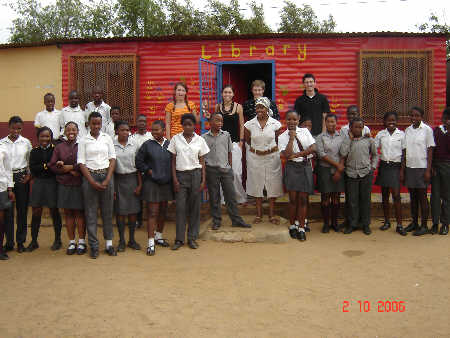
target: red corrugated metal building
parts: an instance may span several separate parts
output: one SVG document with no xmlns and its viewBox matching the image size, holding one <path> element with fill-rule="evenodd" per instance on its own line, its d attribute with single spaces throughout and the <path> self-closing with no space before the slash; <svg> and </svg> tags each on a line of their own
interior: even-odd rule
<svg viewBox="0 0 450 338">
<path fill-rule="evenodd" d="M 98 84 L 105 88 L 107 102 L 124 106 L 128 118 L 133 121 L 137 113 L 144 113 L 152 119 L 164 119 L 164 106 L 172 100 L 174 82 L 185 81 L 189 88 L 188 98 L 200 106 L 200 96 L 205 109 L 211 111 L 216 100 L 220 100 L 220 88 L 225 84 L 231 83 L 235 88 L 236 100 L 241 103 L 249 97 L 249 85 L 253 79 L 263 79 L 266 83 L 266 95 L 275 100 L 282 117 L 302 92 L 302 77 L 304 73 L 312 73 L 316 76 L 318 90 L 328 97 L 332 111 L 339 115 L 341 124 L 346 123 L 344 116 L 348 105 L 355 104 L 360 105 L 363 117 L 374 130 L 381 128 L 383 114 L 389 110 L 396 110 L 402 115 L 401 124 L 408 124 L 407 111 L 413 105 L 424 106 L 429 124 L 437 125 L 446 100 L 446 36 L 437 34 L 395 33 L 335 33 L 299 35 L 278 34 L 246 36 L 142 38 L 133 38 L 60 41 L 62 52 L 62 87 L 64 104 L 67 104 L 67 94 L 70 89 L 79 89 L 84 104 L 89 99 L 94 85 Z"/>
</svg>

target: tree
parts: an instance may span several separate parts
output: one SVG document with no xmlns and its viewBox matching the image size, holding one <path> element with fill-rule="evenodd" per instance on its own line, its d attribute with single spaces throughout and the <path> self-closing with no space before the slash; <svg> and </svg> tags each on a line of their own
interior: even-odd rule
<svg viewBox="0 0 450 338">
<path fill-rule="evenodd" d="M 440 33 L 444 33 L 450 36 L 450 26 L 446 23 L 441 23 L 437 15 L 433 13 L 431 13 L 427 23 L 423 23 L 417 26 L 420 31 L 427 32 Z M 447 52 L 447 57 L 450 57 L 450 40 L 446 40 Z"/>
<path fill-rule="evenodd" d="M 335 28 L 336 24 L 332 15 L 329 15 L 329 18 L 320 22 L 311 6 L 307 5 L 303 5 L 303 7 L 297 7 L 293 2 L 286 0 L 280 14 L 281 22 L 277 32 L 288 33 L 323 33 L 332 32 Z"/>
<path fill-rule="evenodd" d="M 16 43 L 34 42 L 55 39 L 79 38 L 90 37 L 104 37 L 109 35 L 114 24 L 111 20 L 112 14 L 112 8 L 108 3 L 103 1 L 95 3 L 85 4 L 78 0 L 57 0 L 54 5 L 43 6 L 36 0 L 19 0 L 11 6 L 19 17 L 13 20 L 13 25 L 11 29 L 11 36 L 10 41 Z"/>
</svg>

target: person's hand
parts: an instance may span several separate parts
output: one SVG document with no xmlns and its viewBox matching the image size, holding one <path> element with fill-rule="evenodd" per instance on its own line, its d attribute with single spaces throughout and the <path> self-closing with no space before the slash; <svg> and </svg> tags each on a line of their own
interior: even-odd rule
<svg viewBox="0 0 450 338">
<path fill-rule="evenodd" d="M 424 174 L 424 179 L 425 183 L 429 183 L 431 179 L 431 171 L 430 169 L 426 169 L 425 173 Z"/>
<path fill-rule="evenodd" d="M 114 192 L 114 200 L 117 200 L 117 194 L 118 193 Z"/>
<path fill-rule="evenodd" d="M 152 176 L 152 171 L 150 168 L 147 172 L 148 175 L 151 176 Z"/>
<path fill-rule="evenodd" d="M 399 176 L 401 184 L 404 185 L 405 178 L 404 175 L 404 169 L 402 169 L 400 170 L 400 174 Z"/>
<path fill-rule="evenodd" d="M 352 139 L 353 141 L 354 137 L 351 131 L 350 132 L 350 128 L 348 131 L 348 135 L 351 141 Z"/>
<path fill-rule="evenodd" d="M 288 134 L 290 138 L 294 139 L 296 136 L 296 130 L 289 130 Z"/>
<path fill-rule="evenodd" d="M 62 161 L 57 161 L 56 164 L 57 169 L 58 168 L 62 168 L 64 166 L 64 162 Z"/>
<path fill-rule="evenodd" d="M 69 171 L 69 172 L 72 176 L 77 177 L 79 177 L 81 175 L 78 171 L 72 170 Z"/>
<path fill-rule="evenodd" d="M 345 169 L 345 168 L 344 164 L 340 163 L 339 163 L 336 169 L 337 169 L 338 172 L 342 173 Z"/>
<path fill-rule="evenodd" d="M 240 141 L 239 144 L 238 144 L 241 149 L 243 148 L 243 141 Z"/>
<path fill-rule="evenodd" d="M 201 192 L 204 190 L 205 186 L 205 182 L 206 181 L 202 180 L 198 191 Z"/>
<path fill-rule="evenodd" d="M 142 186 L 143 185 L 138 185 L 135 190 L 134 193 L 137 197 L 138 196 L 141 194 Z"/>
<path fill-rule="evenodd" d="M 29 182 L 31 178 L 31 175 L 29 174 L 27 174 L 23 176 L 20 182 L 23 184 L 25 184 Z"/>
<path fill-rule="evenodd" d="M 108 186 L 109 182 L 109 180 L 105 179 L 106 180 L 102 181 L 101 185 L 103 188 L 103 190 L 106 190 Z"/>
<path fill-rule="evenodd" d="M 432 177 L 436 176 L 436 171 L 434 167 L 432 167 L 431 170 L 431 175 Z"/>
<path fill-rule="evenodd" d="M 174 192 L 177 193 L 178 193 L 180 189 L 180 185 L 178 181 L 179 180 L 174 180 L 173 182 Z"/>
<path fill-rule="evenodd" d="M 14 202 L 15 200 L 15 195 L 13 191 L 8 191 L 8 197 L 11 202 Z"/>
<path fill-rule="evenodd" d="M 342 176 L 340 171 L 336 171 L 334 175 L 332 177 L 333 182 L 335 182 L 335 183 L 339 181 L 341 179 L 341 175 Z"/>
<path fill-rule="evenodd" d="M 91 185 L 95 190 L 101 192 L 99 191 L 103 191 L 106 189 L 102 186 L 103 185 L 97 182 L 98 181 L 93 181 L 91 184 Z"/>
</svg>

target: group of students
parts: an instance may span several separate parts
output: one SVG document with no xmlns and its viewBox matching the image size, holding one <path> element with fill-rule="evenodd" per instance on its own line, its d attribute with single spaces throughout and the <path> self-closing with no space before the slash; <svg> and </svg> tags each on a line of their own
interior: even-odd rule
<svg viewBox="0 0 450 338">
<path fill-rule="evenodd" d="M 381 186 L 385 219 L 382 230 L 390 229 L 389 195 L 393 196 L 398 234 L 405 235 L 412 230 L 416 236 L 428 233 L 428 212 L 427 185 L 432 182 L 432 233 L 438 233 L 439 220 L 442 224 L 440 235 L 448 234 L 450 149 L 447 130 L 450 125 L 450 110 L 446 109 L 442 116 L 443 124 L 433 130 L 422 121 L 424 113 L 418 106 L 410 109 L 411 125 L 403 132 L 397 128 L 397 112 L 387 112 L 384 117 L 385 128 L 373 140 L 355 105 L 347 108 L 348 124 L 337 131 L 337 116 L 326 111 L 326 103 L 314 87 L 295 103 L 296 108 L 310 110 L 306 115 L 293 110 L 286 112 L 286 131 L 282 130 L 277 108 L 273 101 L 264 96 L 264 82 L 256 79 L 251 86 L 253 98 L 241 105 L 233 101 L 234 92 L 232 86 L 224 86 L 222 93 L 223 100 L 209 117 L 210 130 L 200 137 L 195 131 L 200 118 L 194 104 L 187 99 L 188 88 L 183 82 L 175 85 L 173 102 L 166 107 L 166 122 L 155 120 L 148 133 L 146 115 L 138 115 L 136 133 L 131 135 L 128 123 L 120 119 L 120 107 L 111 107 L 104 102 L 101 88 L 94 89 L 94 100 L 88 103 L 84 112 L 79 105 L 79 94 L 75 91 L 69 92 L 69 106 L 60 111 L 54 109 L 55 99 L 51 93 L 44 96 L 45 110 L 37 114 L 35 123 L 39 145 L 33 149 L 29 140 L 21 136 L 23 121 L 16 115 L 9 120 L 10 134 L 0 141 L 0 244 L 6 231 L 6 246 L 0 245 L 0 259 L 9 259 L 6 252 L 14 249 L 14 222 L 11 201 L 15 202 L 17 217 L 16 241 L 18 253 L 39 249 L 38 237 L 43 207 L 49 207 L 55 233 L 52 250 L 60 250 L 62 221 L 59 210 L 63 208 L 69 241 L 67 255 L 87 253 L 86 229 L 91 258 L 99 256 L 99 242 L 97 238 L 97 212 L 100 207 L 107 255 L 114 256 L 128 247 L 140 250 L 134 236 L 138 216 L 142 211 L 142 200 L 147 203 L 148 256 L 155 255 L 155 245 L 169 247 L 168 241 L 162 237 L 168 202 L 176 200 L 176 239 L 171 249 L 176 250 L 185 244 L 187 227 L 187 245 L 194 250 L 198 247 L 201 193 L 207 185 L 213 231 L 221 227 L 221 194 L 234 227 L 250 227 L 239 214 L 237 205 L 250 196 L 255 197 L 256 213 L 253 225 L 263 221 L 262 201 L 266 195 L 269 201 L 269 222 L 280 224 L 274 213 L 274 201 L 287 189 L 289 196 L 289 231 L 292 237 L 302 241 L 306 240 L 308 197 L 316 188 L 321 194 L 321 205 L 324 222 L 322 232 L 326 233 L 333 229 L 347 234 L 360 227 L 365 234 L 370 234 L 370 203 L 374 171 L 378 168 L 376 183 Z M 410 190 L 412 223 L 403 228 L 400 200 L 401 183 Z M 27 230 L 27 208 L 32 206 L 31 241 L 25 249 Z M 341 192 L 345 192 L 344 225 L 338 225 Z M 113 217 L 115 213 L 119 236 L 118 247 L 113 246 Z M 247 168 L 246 191 L 242 184 L 242 155 Z M 321 119 L 317 118 L 311 105 L 320 105 Z M 128 244 L 125 239 L 125 226 L 129 228 Z M 420 204 L 421 223 L 417 222 Z M 317 126 L 318 122 L 322 124 L 321 134 Z M 282 158 L 285 162 L 283 173 Z"/>
</svg>

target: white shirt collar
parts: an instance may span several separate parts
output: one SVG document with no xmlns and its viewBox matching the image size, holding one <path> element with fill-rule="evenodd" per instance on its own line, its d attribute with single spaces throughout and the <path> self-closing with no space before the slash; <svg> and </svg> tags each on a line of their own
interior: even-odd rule
<svg viewBox="0 0 450 338">
<path fill-rule="evenodd" d="M 124 148 L 128 146 L 130 145 L 131 146 L 135 144 L 130 140 L 130 137 L 129 137 L 125 146 L 125 147 L 118 141 L 118 138 L 114 138 L 113 142 L 115 143 L 113 144 Z"/>
<path fill-rule="evenodd" d="M 9 137 L 9 135 L 4 138 L 4 139 L 6 142 L 11 144 L 16 143 L 20 143 L 24 141 L 26 139 L 23 136 L 19 135 L 17 139 L 15 140 L 17 141 L 12 141 Z"/>
<path fill-rule="evenodd" d="M 90 132 L 88 133 L 87 133 L 86 137 L 90 139 L 95 140 L 99 139 L 101 137 L 106 136 L 110 137 L 109 135 L 101 131 L 100 130 L 98 138 L 93 137 Z"/>
<path fill-rule="evenodd" d="M 447 132 L 447 131 L 444 127 L 444 125 L 440 125 L 439 127 L 444 134 L 448 133 Z"/>
</svg>

